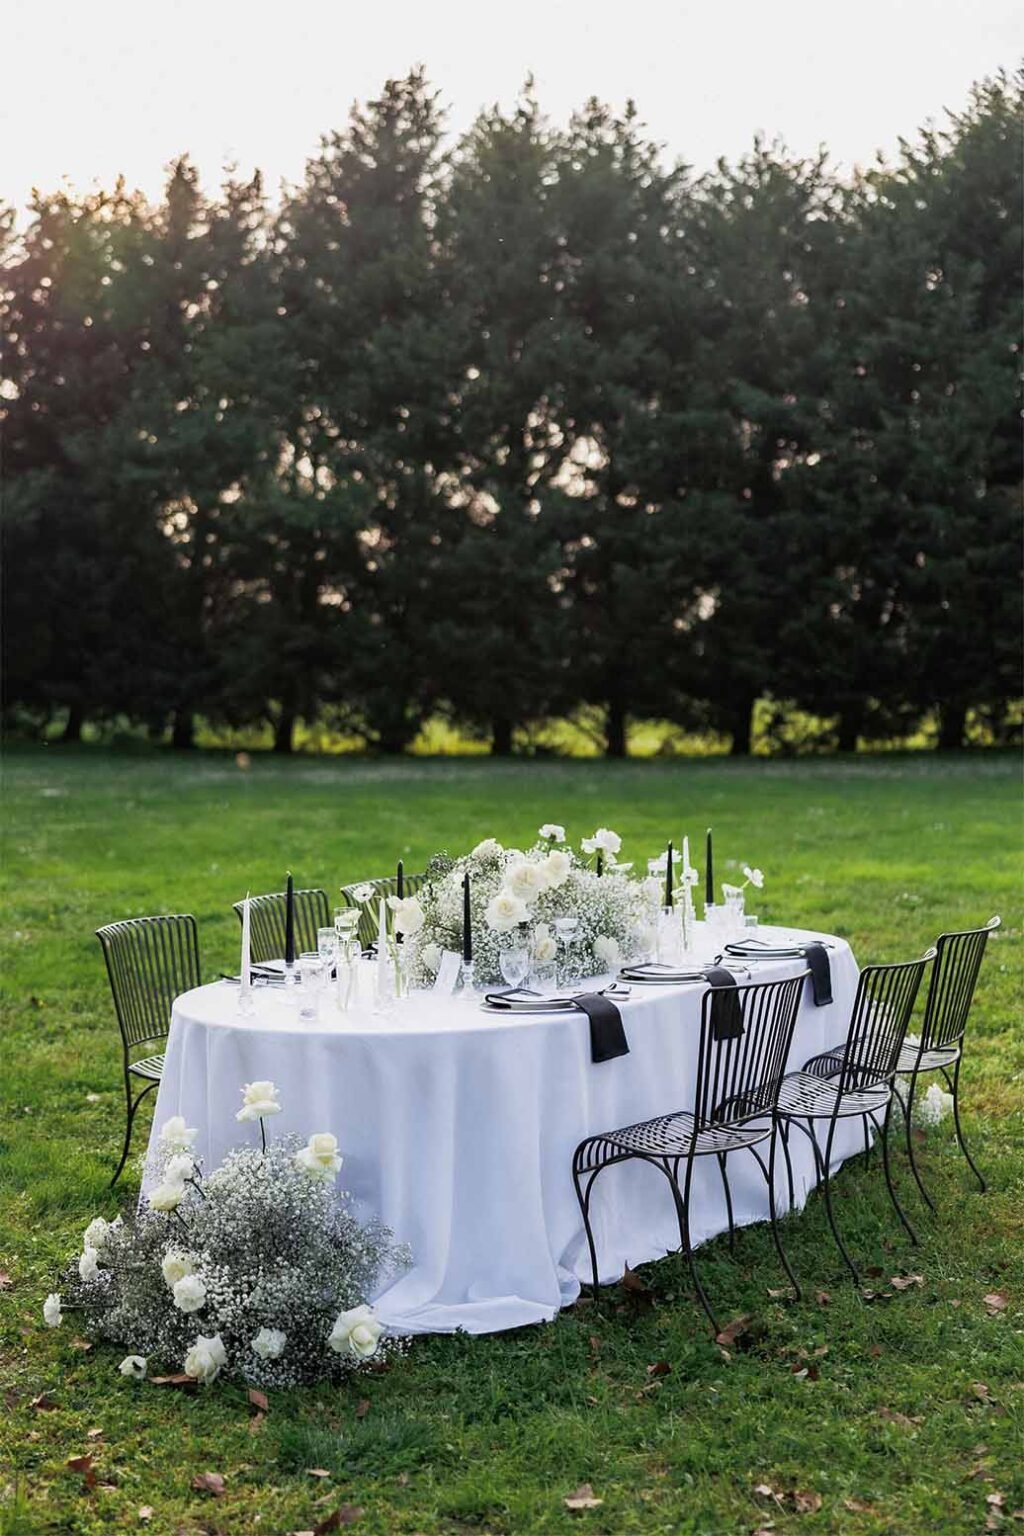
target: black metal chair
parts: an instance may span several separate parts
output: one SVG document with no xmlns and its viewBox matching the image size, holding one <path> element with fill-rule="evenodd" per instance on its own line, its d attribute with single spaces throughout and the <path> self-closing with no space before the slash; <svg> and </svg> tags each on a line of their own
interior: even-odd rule
<svg viewBox="0 0 1024 1536">
<path fill-rule="evenodd" d="M 360 909 L 358 933 L 360 943 L 364 950 L 376 942 L 379 930 L 379 900 L 397 894 L 397 876 L 393 875 L 354 883 L 341 887 L 341 894 L 346 904 Z M 412 896 L 420 890 L 425 879 L 425 874 L 404 874 L 403 879 L 403 888 L 405 896 Z M 356 894 L 367 890 L 372 894 L 361 896 Z"/>
<path fill-rule="evenodd" d="M 784 1139 L 788 1141 L 788 1126 L 795 1125 L 810 1139 L 830 1225 L 841 1255 L 856 1282 L 860 1277 L 836 1225 L 830 1187 L 830 1160 L 838 1122 L 855 1116 L 864 1120 L 865 1148 L 870 1148 L 869 1122 L 880 1136 L 886 1185 L 896 1213 L 913 1243 L 917 1237 L 898 1200 L 891 1179 L 888 1137 L 900 1055 L 924 970 L 937 953 L 933 947 L 922 958 L 909 962 L 868 967 L 861 971 L 844 1045 L 809 1059 L 801 1070 L 785 1075 L 778 1097 L 778 1110 Z M 824 1154 L 815 1131 L 815 1122 L 828 1121 Z M 884 1122 L 880 1127 L 876 1117 L 884 1112 Z"/>
<path fill-rule="evenodd" d="M 901 1050 L 898 1071 L 911 1076 L 905 1104 L 897 1086 L 895 1091 L 903 1109 L 908 1157 L 917 1186 L 930 1209 L 936 1209 L 921 1178 L 914 1155 L 912 1131 L 912 1110 L 919 1074 L 939 1071 L 952 1095 L 955 1130 L 958 1144 L 982 1191 L 987 1186 L 967 1148 L 960 1124 L 958 1090 L 964 1037 L 978 977 L 988 938 L 1001 924 L 1000 916 L 994 916 L 982 928 L 942 934 L 936 942 L 936 957 L 925 1004 L 920 1038 L 908 1035 Z"/>
<path fill-rule="evenodd" d="M 792 1041 L 805 975 L 805 971 L 796 977 L 732 989 L 712 988 L 703 996 L 696 1082 L 692 1110 L 680 1110 L 584 1140 L 576 1149 L 573 1161 L 573 1177 L 589 1248 L 595 1298 L 599 1288 L 597 1256 L 589 1215 L 594 1182 L 603 1169 L 636 1158 L 658 1169 L 668 1181 L 675 1205 L 682 1248 L 698 1298 L 717 1336 L 719 1325 L 697 1272 L 690 1234 L 689 1211 L 694 1163 L 699 1156 L 715 1156 L 725 1191 L 731 1245 L 735 1236 L 732 1201 L 726 1166 L 729 1153 L 749 1150 L 767 1181 L 773 1238 L 781 1263 L 799 1298 L 801 1290 L 783 1249 L 777 1221 L 774 1187 L 777 1134 L 776 1103 Z M 757 1148 L 766 1141 L 770 1144 L 767 1166 Z M 678 1170 L 685 1164 L 682 1188 Z"/>
<path fill-rule="evenodd" d="M 287 895 L 281 892 L 250 897 L 250 952 L 252 963 L 259 964 L 283 958 L 285 953 Z M 327 894 L 321 889 L 294 890 L 295 933 L 296 953 L 317 951 L 317 929 L 333 925 Z M 241 924 L 244 902 L 233 903 L 233 908 Z"/>
<path fill-rule="evenodd" d="M 170 1026 L 171 1008 L 176 997 L 201 983 L 197 924 L 190 914 L 128 919 L 101 927 L 96 934 L 103 950 L 122 1041 L 127 1120 L 122 1156 L 110 1184 L 117 1183 L 129 1153 L 135 1114 L 142 1100 L 159 1084 L 164 1062 L 164 1052 L 135 1056 L 139 1047 L 166 1039 Z M 146 1085 L 133 1097 L 133 1077 Z"/>
</svg>

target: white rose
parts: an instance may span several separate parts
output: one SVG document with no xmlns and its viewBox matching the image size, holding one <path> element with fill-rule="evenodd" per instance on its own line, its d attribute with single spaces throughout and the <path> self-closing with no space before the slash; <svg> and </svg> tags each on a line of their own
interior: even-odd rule
<svg viewBox="0 0 1024 1536">
<path fill-rule="evenodd" d="M 84 1283 L 95 1280 L 99 1272 L 97 1261 L 98 1257 L 97 1250 L 91 1247 L 86 1247 L 79 1259 L 78 1268 L 80 1277 Z"/>
<path fill-rule="evenodd" d="M 568 853 L 558 850 L 552 850 L 547 856 L 543 865 L 548 886 L 552 888 L 560 888 L 569 877 L 572 867 L 572 862 Z"/>
<path fill-rule="evenodd" d="M 360 904 L 365 904 L 371 900 L 375 894 L 375 887 L 370 883 L 363 883 L 353 887 L 351 893 L 352 897 Z"/>
<path fill-rule="evenodd" d="M 190 1313 L 197 1311 L 204 1305 L 206 1298 L 206 1286 L 198 1275 L 190 1273 L 178 1280 L 172 1287 L 174 1305 L 183 1312 Z"/>
<path fill-rule="evenodd" d="M 542 826 L 539 830 L 539 836 L 543 839 L 555 842 L 565 842 L 565 830 L 564 826 L 549 823 Z"/>
<path fill-rule="evenodd" d="M 251 1121 L 281 1112 L 282 1107 L 277 1099 L 278 1091 L 272 1081 L 258 1081 L 243 1086 L 243 1108 L 236 1113 L 236 1121 Z"/>
<path fill-rule="evenodd" d="M 485 915 L 489 927 L 497 933 L 508 932 L 521 923 L 526 921 L 529 915 L 527 907 L 523 901 L 511 891 L 502 888 L 488 905 Z"/>
<path fill-rule="evenodd" d="M 528 904 L 535 900 L 548 887 L 545 865 L 523 861 L 515 864 L 506 870 L 505 878 L 507 887 L 516 896 Z"/>
<path fill-rule="evenodd" d="M 124 1358 L 118 1367 L 119 1371 L 123 1376 L 136 1380 L 141 1380 L 145 1378 L 147 1371 L 147 1358 L 137 1355 L 129 1355 Z"/>
<path fill-rule="evenodd" d="M 284 1331 L 263 1327 L 251 1342 L 251 1349 L 263 1359 L 278 1359 L 284 1351 L 287 1336 Z"/>
<path fill-rule="evenodd" d="M 420 952 L 420 959 L 427 970 L 436 975 L 440 967 L 442 955 L 441 947 L 436 942 L 430 942 L 424 946 Z"/>
<path fill-rule="evenodd" d="M 383 1327 L 376 1319 L 373 1308 L 364 1303 L 340 1314 L 336 1320 L 328 1341 L 330 1348 L 340 1354 L 347 1349 L 353 1354 L 362 1359 L 370 1358 L 376 1352 Z"/>
<path fill-rule="evenodd" d="M 501 844 L 495 838 L 489 838 L 480 842 L 471 852 L 471 856 L 474 860 L 485 861 L 497 859 L 504 850 Z"/>
<path fill-rule="evenodd" d="M 159 1136 L 160 1142 L 166 1147 L 174 1151 L 184 1151 L 191 1147 L 197 1135 L 197 1129 L 187 1127 L 184 1117 L 180 1115 L 176 1115 L 169 1118 L 162 1127 Z"/>
<path fill-rule="evenodd" d="M 936 1083 L 932 1083 L 924 1096 L 915 1106 L 916 1117 L 920 1125 L 933 1126 L 939 1124 L 953 1109 L 953 1096 L 944 1090 Z"/>
<path fill-rule="evenodd" d="M 594 953 L 597 961 L 609 968 L 617 966 L 620 962 L 620 947 L 618 942 L 614 937 L 606 935 L 599 935 L 594 942 Z"/>
<path fill-rule="evenodd" d="M 545 922 L 536 926 L 533 933 L 533 954 L 535 961 L 541 964 L 545 964 L 555 960 L 557 953 L 557 942 L 551 933 L 549 926 Z"/>
<path fill-rule="evenodd" d="M 423 910 L 418 899 L 414 896 L 400 899 L 396 897 L 389 897 L 388 904 L 394 914 L 394 928 L 396 933 L 411 937 L 420 931 L 425 921 Z"/>
<path fill-rule="evenodd" d="M 92 1248 L 98 1252 L 104 1245 L 111 1227 L 103 1217 L 96 1217 L 90 1223 L 85 1231 L 83 1239 L 83 1249 Z"/>
<path fill-rule="evenodd" d="M 583 850 L 588 853 L 599 851 L 613 855 L 620 851 L 622 844 L 621 838 L 608 828 L 599 828 L 592 837 L 582 841 Z"/>
<path fill-rule="evenodd" d="M 762 871 L 758 868 L 751 868 L 747 866 L 743 866 L 743 872 L 746 880 L 758 889 L 762 889 L 764 884 L 764 876 Z"/>
<path fill-rule="evenodd" d="M 295 1159 L 296 1165 L 314 1176 L 330 1180 L 334 1178 L 341 1169 L 343 1160 L 339 1154 L 337 1138 L 332 1133 L 316 1133 L 311 1135 L 306 1146 L 297 1153 Z"/>
<path fill-rule="evenodd" d="M 195 1162 L 189 1153 L 185 1152 L 176 1154 L 169 1159 L 164 1170 L 164 1180 L 169 1183 L 183 1184 L 195 1174 Z"/>
<path fill-rule="evenodd" d="M 181 1182 L 163 1182 L 148 1194 L 148 1202 L 152 1210 L 166 1213 L 175 1210 L 185 1196 L 185 1185 Z"/>
<path fill-rule="evenodd" d="M 60 1293 L 52 1293 L 47 1296 L 43 1306 L 43 1315 L 46 1325 L 51 1328 L 59 1327 L 62 1321 L 61 1298 Z"/>
<path fill-rule="evenodd" d="M 194 1261 L 191 1255 L 175 1250 L 170 1250 L 165 1254 L 161 1264 L 161 1272 L 166 1285 L 172 1290 L 177 1283 L 186 1276 L 192 1274 L 194 1270 Z"/>
<path fill-rule="evenodd" d="M 185 1373 L 204 1383 L 212 1382 L 226 1363 L 226 1353 L 219 1333 L 211 1337 L 199 1336 L 185 1357 L 184 1366 Z"/>
</svg>

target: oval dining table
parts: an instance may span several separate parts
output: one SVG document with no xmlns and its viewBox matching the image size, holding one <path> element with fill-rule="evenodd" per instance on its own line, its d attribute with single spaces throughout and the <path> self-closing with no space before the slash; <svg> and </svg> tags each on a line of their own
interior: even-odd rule
<svg viewBox="0 0 1024 1536">
<path fill-rule="evenodd" d="M 255 988 L 251 1014 L 240 1011 L 239 987 L 223 980 L 182 994 L 174 1005 L 143 1188 L 145 1194 L 160 1125 L 177 1113 L 198 1130 L 194 1150 L 208 1170 L 260 1128 L 236 1122 L 243 1084 L 269 1078 L 278 1088 L 282 1112 L 266 1121 L 267 1134 L 333 1132 L 345 1161 L 339 1179 L 357 1217 L 379 1217 L 412 1252 L 412 1264 L 373 1298 L 381 1320 L 400 1333 L 491 1332 L 546 1320 L 576 1299 L 590 1268 L 571 1172 L 573 1150 L 585 1137 L 692 1105 L 703 982 L 634 987 L 620 1007 L 630 1052 L 597 1065 L 591 1060 L 589 1022 L 582 1012 L 491 1013 L 475 998 L 415 992 L 381 1015 L 372 1010 L 367 964 L 360 997 L 345 1012 L 327 995 L 316 1019 L 301 1018 L 296 989 Z M 662 1176 L 632 1161 L 609 1170 L 600 1181 L 591 1210 L 603 1282 L 678 1248 L 676 1213 Z M 815 1007 L 809 982 L 804 987 L 788 1067 L 843 1042 L 858 978 L 855 956 L 842 937 L 763 927 L 759 935 L 770 942 L 823 938 L 829 946 L 833 1003 Z M 695 1245 L 728 1228 L 725 1199 L 716 1159 L 704 1158 L 695 1165 L 690 1227 Z M 768 1189 L 751 1156 L 730 1155 L 729 1174 L 737 1225 L 768 1220 Z M 797 1206 L 817 1182 L 812 1151 L 804 1136 L 790 1137 Z M 757 962 L 738 982 L 780 979 L 806 969 L 802 958 Z M 862 1148 L 860 1121 L 843 1122 L 833 1150 L 833 1167 Z M 780 1212 L 789 1198 L 781 1156 L 776 1184 Z"/>
</svg>

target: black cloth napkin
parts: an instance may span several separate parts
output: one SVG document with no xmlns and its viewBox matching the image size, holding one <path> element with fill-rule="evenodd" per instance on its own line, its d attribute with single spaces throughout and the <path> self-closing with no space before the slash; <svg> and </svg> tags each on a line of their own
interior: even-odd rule
<svg viewBox="0 0 1024 1536">
<path fill-rule="evenodd" d="M 819 1007 L 831 1004 L 833 1000 L 830 959 L 827 949 L 822 943 L 814 942 L 806 945 L 803 952 L 810 970 L 814 1005 Z"/>
<path fill-rule="evenodd" d="M 606 997 L 599 994 L 580 994 L 573 998 L 574 1006 L 587 1015 L 590 1024 L 591 1058 L 593 1063 L 600 1063 L 630 1053 L 620 1012 L 617 1006 Z"/>
<path fill-rule="evenodd" d="M 706 968 L 704 974 L 715 994 L 711 1006 L 711 1021 L 714 1038 L 720 1040 L 740 1037 L 744 1033 L 742 1014 L 737 993 L 736 977 L 725 967 L 714 965 Z"/>
</svg>

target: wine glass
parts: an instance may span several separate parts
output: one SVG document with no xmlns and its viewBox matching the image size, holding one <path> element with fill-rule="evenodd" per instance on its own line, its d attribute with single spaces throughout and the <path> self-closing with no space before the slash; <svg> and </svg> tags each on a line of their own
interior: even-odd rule
<svg viewBox="0 0 1024 1536">
<path fill-rule="evenodd" d="M 499 966 L 503 979 L 511 989 L 518 989 L 528 977 L 530 964 L 530 955 L 527 946 L 518 944 L 499 951 Z"/>
</svg>

